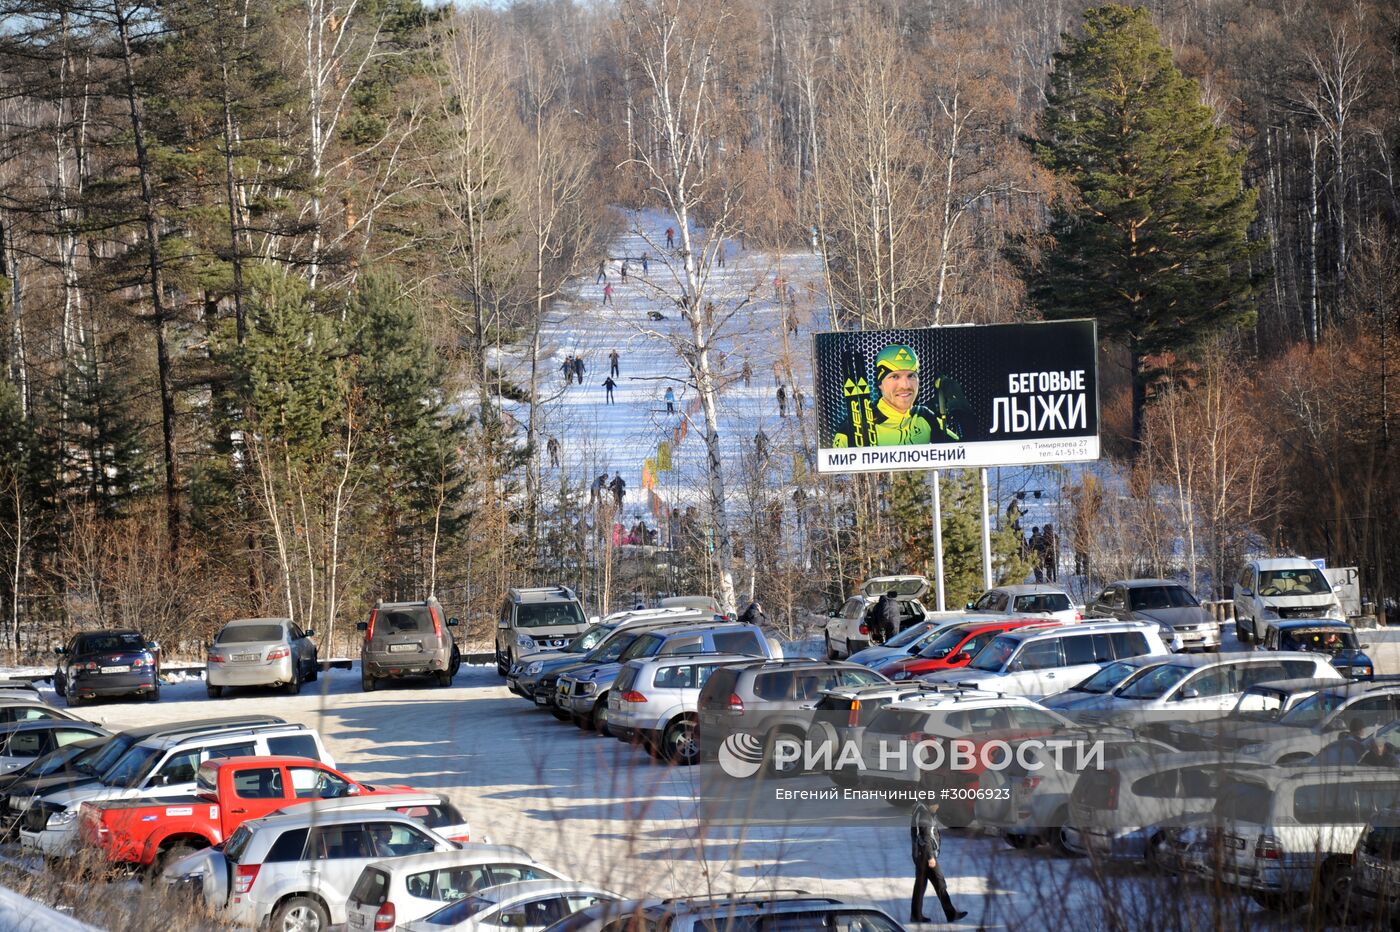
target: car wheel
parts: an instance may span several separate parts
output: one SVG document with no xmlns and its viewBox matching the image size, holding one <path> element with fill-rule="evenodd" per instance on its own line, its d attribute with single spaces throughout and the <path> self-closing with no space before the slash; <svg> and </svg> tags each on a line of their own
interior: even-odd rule
<svg viewBox="0 0 1400 932">
<path fill-rule="evenodd" d="M 160 700 L 160 684 L 158 678 L 154 684 L 153 688 L 146 696 L 147 701 L 156 702 Z"/>
<path fill-rule="evenodd" d="M 54 686 L 55 694 L 59 697 L 64 697 L 66 689 L 65 681 L 62 675 L 56 674 L 54 678 Z"/>
<path fill-rule="evenodd" d="M 161 850 L 158 856 L 155 867 L 152 873 L 156 877 L 160 877 L 167 868 L 174 863 L 202 849 L 186 842 L 178 842 Z"/>
<path fill-rule="evenodd" d="M 682 766 L 694 765 L 699 759 L 699 749 L 695 734 L 696 722 L 692 719 L 683 718 L 672 722 L 664 732 L 660 748 L 662 758 L 668 762 Z"/>
<path fill-rule="evenodd" d="M 207 685 L 206 688 L 208 698 L 212 699 L 216 699 L 220 698 L 222 691 L 222 687 L 215 685 Z"/>
<path fill-rule="evenodd" d="M 377 686 L 377 680 L 362 670 L 361 683 L 362 692 L 374 692 Z"/>
<path fill-rule="evenodd" d="M 318 655 L 313 654 L 310 664 L 304 679 L 305 682 L 313 682 L 317 680 L 319 676 L 319 659 Z"/>
<path fill-rule="evenodd" d="M 1002 838 L 1011 847 L 1018 850 L 1030 849 L 1036 845 L 1036 836 L 1016 833 L 1003 833 Z"/>
<path fill-rule="evenodd" d="M 272 932 L 322 932 L 329 927 L 329 916 L 325 908 L 317 900 L 303 896 L 294 896 L 280 904 L 274 912 L 270 926 Z"/>
<path fill-rule="evenodd" d="M 301 689 L 302 681 L 302 675 L 299 668 L 293 670 L 293 676 L 292 680 L 283 686 L 283 690 L 286 695 L 298 695 Z"/>
<path fill-rule="evenodd" d="M 75 708 L 81 705 L 83 701 L 80 697 L 75 694 L 65 694 L 66 705 L 71 708 Z"/>
<path fill-rule="evenodd" d="M 568 722 L 572 721 L 572 715 L 568 712 L 556 706 L 549 706 L 551 713 L 557 720 L 564 722 Z"/>
<path fill-rule="evenodd" d="M 593 729 L 597 731 L 601 736 L 611 736 L 608 722 L 610 713 L 607 698 L 605 694 L 595 705 L 591 716 Z"/>
<path fill-rule="evenodd" d="M 436 685 L 440 687 L 451 687 L 453 676 L 450 671 L 441 671 L 435 675 L 436 681 Z"/>
<path fill-rule="evenodd" d="M 1065 825 L 1069 817 L 1067 808 L 1060 808 L 1051 818 L 1052 825 L 1047 832 L 1047 840 L 1055 852 L 1062 857 L 1075 858 L 1080 856 L 1067 845 L 1065 834 Z"/>
<path fill-rule="evenodd" d="M 454 677 L 459 672 L 461 663 L 461 654 L 454 643 L 452 650 L 451 657 L 449 664 L 449 673 L 450 677 Z"/>
<path fill-rule="evenodd" d="M 799 775 L 802 771 L 802 764 L 801 759 L 781 762 L 777 760 L 776 750 L 779 739 L 787 738 L 802 741 L 803 736 L 792 731 L 776 730 L 765 739 L 763 754 L 764 769 L 768 775 L 776 777 L 790 777 Z"/>
</svg>

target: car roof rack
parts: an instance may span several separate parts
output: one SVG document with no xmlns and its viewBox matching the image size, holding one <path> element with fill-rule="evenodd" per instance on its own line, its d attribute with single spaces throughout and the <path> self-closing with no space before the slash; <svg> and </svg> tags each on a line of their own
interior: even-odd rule
<svg viewBox="0 0 1400 932">
<path fill-rule="evenodd" d="M 812 894 L 804 890 L 792 888 L 778 888 L 770 890 L 756 890 L 745 892 L 725 892 L 706 894 L 699 894 L 666 898 L 660 901 L 664 904 L 693 903 L 721 901 L 760 902 L 770 901 L 779 895 L 794 896 L 835 903 L 841 902 L 833 897 Z"/>
<path fill-rule="evenodd" d="M 286 721 L 277 715 L 249 715 L 202 719 L 178 723 L 168 723 L 129 729 L 123 733 L 136 735 L 143 738 L 162 737 L 170 737 L 199 734 L 205 732 L 232 730 L 263 725 L 286 725 Z"/>
</svg>

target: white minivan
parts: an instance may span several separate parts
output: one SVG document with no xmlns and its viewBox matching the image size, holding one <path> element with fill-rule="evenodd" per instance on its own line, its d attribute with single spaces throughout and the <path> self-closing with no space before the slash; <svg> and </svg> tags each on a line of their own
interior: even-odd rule
<svg viewBox="0 0 1400 932">
<path fill-rule="evenodd" d="M 1102 665 L 1130 657 L 1167 655 L 1169 651 L 1155 622 L 1105 621 L 1047 628 L 1030 628 L 1011 631 L 992 640 L 965 667 L 922 677 L 926 682 L 951 682 L 973 689 L 1037 699 L 1063 691 L 1090 676 Z"/>
<path fill-rule="evenodd" d="M 1311 561 L 1297 557 L 1254 560 L 1246 564 L 1234 582 L 1233 595 L 1236 617 L 1236 635 L 1243 644 L 1262 642 L 1270 622 L 1293 618 L 1326 618 L 1346 620 L 1340 601 L 1322 572 Z"/>
</svg>

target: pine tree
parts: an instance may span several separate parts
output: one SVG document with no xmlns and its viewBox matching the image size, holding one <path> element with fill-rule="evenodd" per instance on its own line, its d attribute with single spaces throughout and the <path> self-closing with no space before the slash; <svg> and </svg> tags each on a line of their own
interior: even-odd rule
<svg viewBox="0 0 1400 932">
<path fill-rule="evenodd" d="M 1251 320 L 1255 290 L 1246 266 L 1253 251 L 1246 232 L 1256 213 L 1256 196 L 1241 181 L 1245 153 L 1232 147 L 1229 129 L 1216 123 L 1214 111 L 1201 102 L 1198 84 L 1179 73 L 1145 9 L 1110 5 L 1086 11 L 1083 35 L 1057 53 L 1039 139 L 1032 141 L 1037 160 L 1071 185 L 1074 196 L 1054 204 L 1049 233 L 1053 244 L 1042 267 L 1032 271 L 1028 289 L 1047 318 L 1096 317 L 1101 337 L 1127 346 L 1133 368 L 1133 440 L 1141 442 L 1143 413 L 1150 387 L 1161 378 L 1168 357 L 1185 352 L 1210 335 Z"/>
<path fill-rule="evenodd" d="M 118 514 L 130 499 L 149 490 L 148 450 L 142 442 L 143 424 L 133 408 L 133 401 L 140 396 L 129 350 L 123 339 L 102 346 L 90 331 L 79 351 L 70 357 L 56 387 L 59 396 L 47 401 L 59 436 L 62 455 L 60 476 L 66 498 L 85 498 L 99 516 L 110 517 Z"/>
</svg>

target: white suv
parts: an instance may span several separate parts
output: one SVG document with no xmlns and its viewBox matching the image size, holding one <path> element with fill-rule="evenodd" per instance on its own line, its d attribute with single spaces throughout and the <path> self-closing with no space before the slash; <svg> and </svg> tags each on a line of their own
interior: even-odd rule
<svg viewBox="0 0 1400 932">
<path fill-rule="evenodd" d="M 316 731 L 294 723 L 254 725 L 247 728 L 153 738 L 134 745 L 96 781 L 65 787 L 47 795 L 28 800 L 20 819 L 21 847 L 50 856 L 73 856 L 79 849 L 77 818 L 81 803 L 147 797 L 164 798 L 188 796 L 197 792 L 196 777 L 200 764 L 213 759 L 262 755 L 287 755 L 312 758 L 334 768 L 335 763 Z"/>
<path fill-rule="evenodd" d="M 562 879 L 556 871 L 542 867 L 521 848 L 499 845 L 466 845 L 459 851 L 433 852 L 374 862 L 364 868 L 350 894 L 347 904 L 347 929 L 383 932 L 428 915 L 442 908 L 446 903 L 468 897 L 488 888 L 522 881 Z"/>
<path fill-rule="evenodd" d="M 1236 634 L 1241 643 L 1262 642 L 1269 623 L 1280 619 L 1325 617 L 1345 621 L 1345 615 L 1339 600 L 1324 575 L 1311 561 L 1297 557 L 1256 560 L 1246 564 L 1234 582 L 1233 593 L 1236 617 Z"/>
<path fill-rule="evenodd" d="M 458 850 L 456 844 L 430 830 L 414 819 L 393 811 L 336 810 L 311 804 L 243 823 L 225 843 L 222 851 L 207 849 L 173 863 L 163 874 L 167 882 L 176 883 L 197 872 L 206 904 L 216 910 L 223 908 L 229 924 L 252 928 L 300 929 L 306 932 L 322 932 L 333 924 L 345 924 L 349 897 L 366 866 L 388 858 Z"/>
<path fill-rule="evenodd" d="M 729 664 L 751 662 L 754 657 L 737 654 L 701 654 L 629 661 L 620 671 L 607 697 L 609 730 L 619 740 L 640 742 L 652 754 L 669 762 L 686 765 L 698 762 L 699 750 L 695 737 L 698 696 L 713 670 Z"/>
<path fill-rule="evenodd" d="M 1058 693 L 1084 680 L 1104 664 L 1131 657 L 1168 655 L 1169 649 L 1163 641 L 1157 624 L 1148 622 L 1104 621 L 1049 628 L 1020 629 L 1000 635 L 988 644 L 965 667 L 922 677 L 927 682 L 953 682 L 974 689 L 1037 698 Z"/>
<path fill-rule="evenodd" d="M 870 621 L 870 613 L 881 596 L 895 591 L 900 611 L 900 631 L 922 620 L 928 612 L 919 600 L 929 589 L 929 581 L 921 575 L 873 577 L 862 584 L 860 591 L 847 600 L 839 611 L 832 613 L 825 626 L 824 635 L 828 658 L 832 660 L 846 658 L 870 646 L 873 627 Z"/>
<path fill-rule="evenodd" d="M 1003 586 L 989 590 L 967 605 L 966 611 L 1009 617 L 1047 617 L 1068 624 L 1082 620 L 1082 613 L 1076 609 L 1069 595 L 1059 587 L 1041 584 L 1024 584 Z"/>
</svg>

